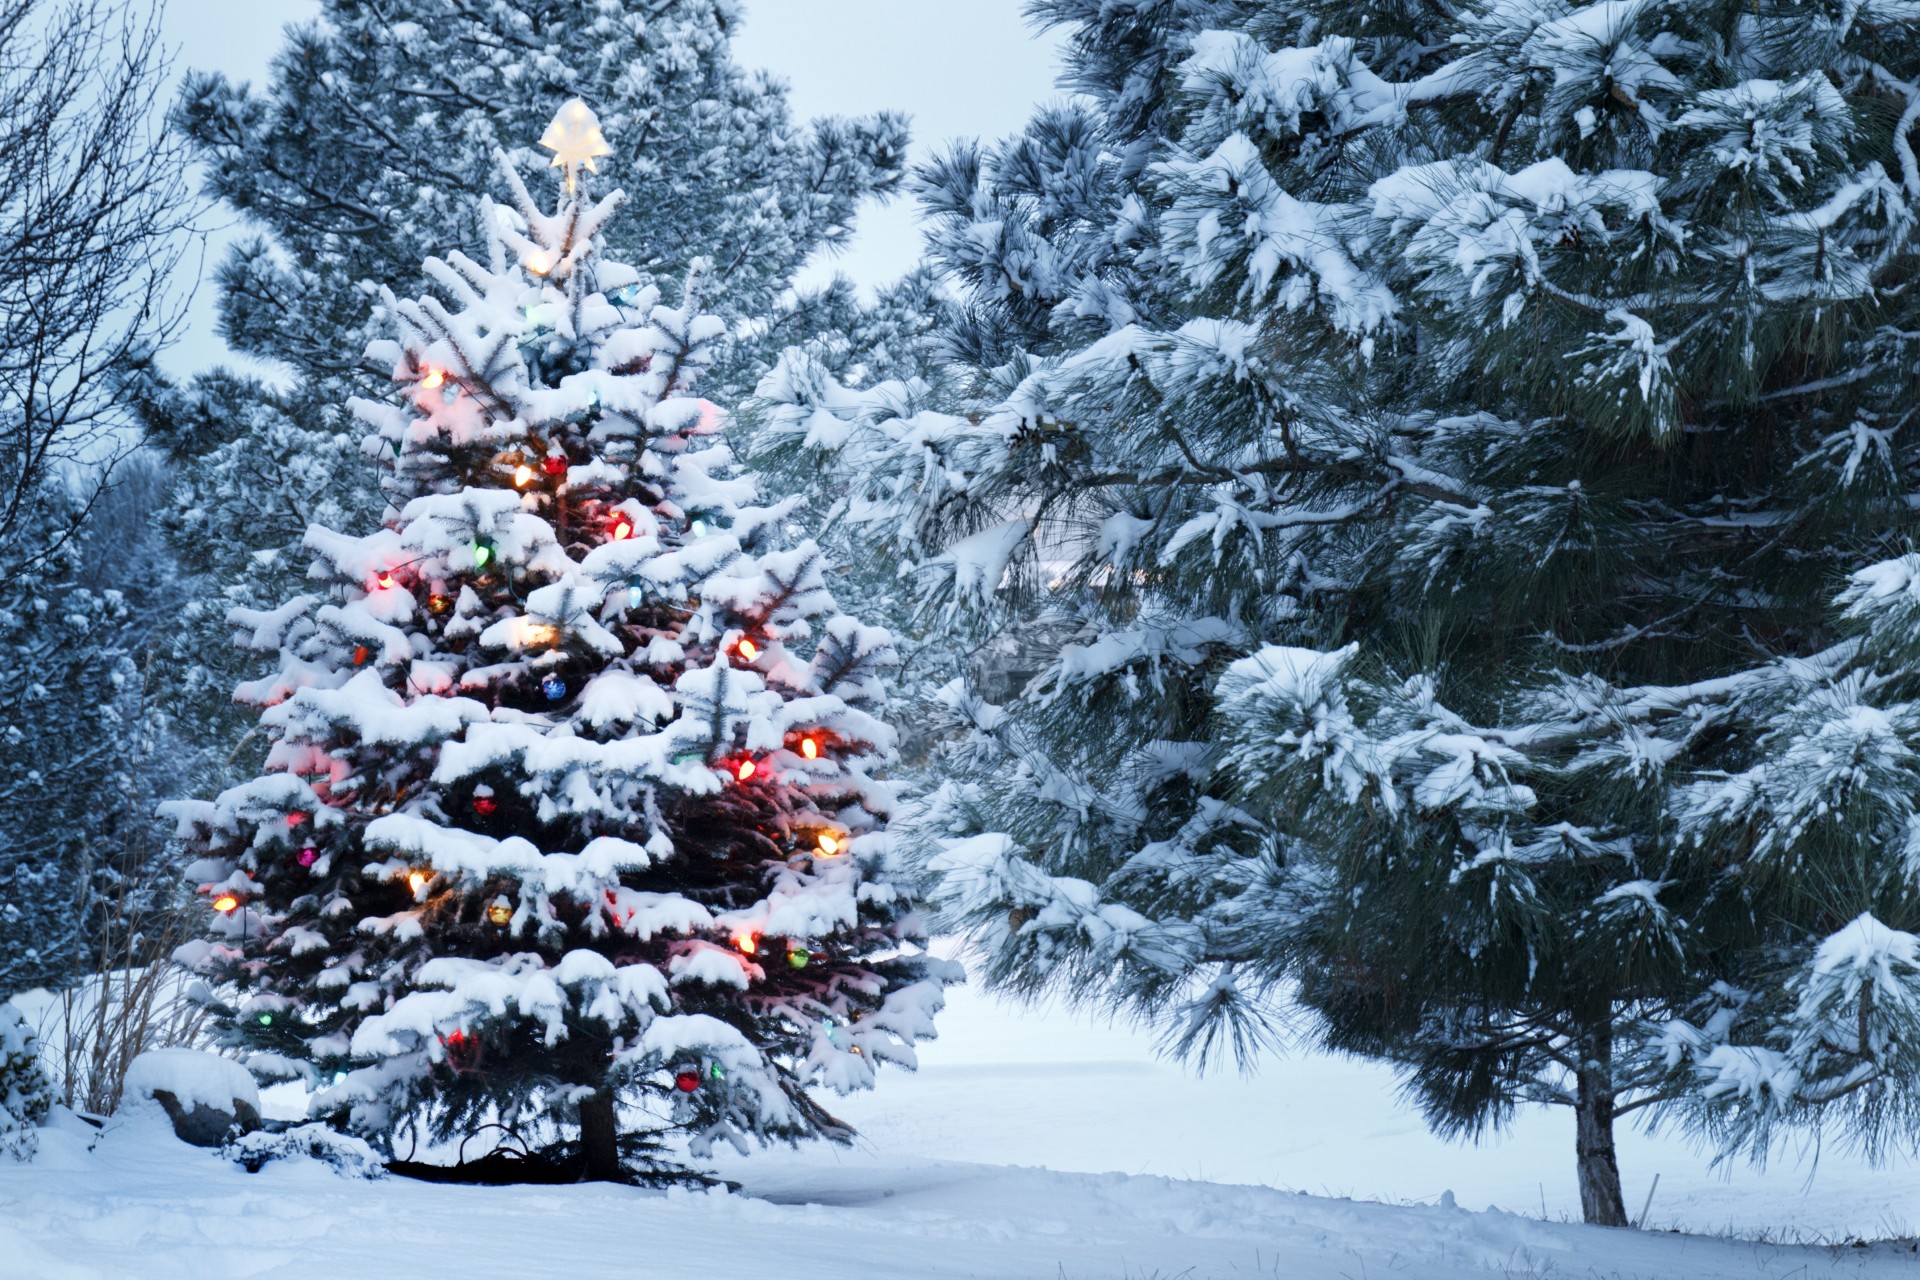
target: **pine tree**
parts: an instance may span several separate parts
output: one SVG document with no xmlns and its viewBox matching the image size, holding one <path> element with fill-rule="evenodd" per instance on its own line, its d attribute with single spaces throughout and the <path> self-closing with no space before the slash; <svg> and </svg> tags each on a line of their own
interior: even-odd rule
<svg viewBox="0 0 1920 1280">
<path fill-rule="evenodd" d="M 581 95 L 629 146 L 595 159 L 609 179 L 646 192 L 608 232 L 611 249 L 650 282 L 675 288 L 695 256 L 709 256 L 708 299 L 725 314 L 752 318 L 716 356 L 707 385 L 725 398 L 748 387 L 783 345 L 824 342 L 850 318 L 844 283 L 788 300 L 792 277 L 813 254 L 847 244 L 862 200 L 887 197 L 902 180 L 907 131 L 900 114 L 795 121 L 779 81 L 734 64 L 730 41 L 742 18 L 737 0 L 423 0 L 400 9 L 356 0 L 325 0 L 318 21 L 292 28 L 261 90 L 211 72 L 187 75 L 171 119 L 205 167 L 208 194 L 236 210 L 255 234 L 233 246 L 214 274 L 220 332 L 234 350 L 279 370 L 279 378 L 218 369 L 181 388 L 151 378 L 139 391 L 151 439 L 178 461 L 180 485 L 169 523 L 180 559 L 209 585 L 188 609 L 174 663 L 184 674 L 174 708 L 208 750 L 195 775 L 220 786 L 240 775 L 224 763 L 243 734 L 224 697 L 243 670 L 218 661 L 200 675 L 202 656 L 226 650 L 230 609 L 262 607 L 298 589 L 301 533 L 313 521 L 337 527 L 382 518 L 381 496 L 344 407 L 354 395 L 378 395 L 384 374 L 360 359 L 375 330 L 373 281 L 389 282 L 404 295 L 424 285 L 419 263 L 445 243 L 475 243 L 485 232 L 474 214 L 496 147 L 526 148 L 544 126 L 553 101 Z M 911 347 L 912 319 L 884 305 L 856 318 L 897 347 Z M 239 769 L 258 764 L 243 748 Z"/>
<path fill-rule="evenodd" d="M 602 255 L 602 236 L 627 197 L 579 192 L 600 126 L 576 99 L 548 132 L 569 191 L 552 214 L 538 210 L 503 152 L 513 210 L 481 204 L 488 257 L 429 259 L 434 294 L 382 307 L 400 337 L 376 348 L 404 389 L 403 404 L 356 402 L 372 443 L 391 459 L 388 521 L 365 537 L 309 528 L 316 591 L 242 618 L 254 647 L 281 654 L 277 673 L 242 687 L 270 741 L 266 774 L 178 811 L 218 930 L 182 956 L 238 988 L 225 1033 L 257 1069 L 306 1078 L 315 1109 L 384 1141 L 409 1124 L 450 1135 L 495 1117 L 538 1138 L 542 1121 L 575 1124 L 587 1176 L 618 1177 L 617 1105 L 654 1106 L 704 1150 L 715 1140 L 851 1136 L 806 1090 L 868 1087 L 881 1061 L 909 1064 L 958 968 L 924 954 L 918 913 L 891 874 L 883 829 L 892 801 L 880 773 L 895 735 L 880 717 L 891 639 L 837 610 L 817 546 L 787 541 L 793 502 L 761 505 L 721 439 L 722 412 L 693 393 L 725 329 L 703 310 L 705 265 L 696 261 L 675 307 L 635 268 Z M 628 1155 L 659 1135 L 645 1130 L 620 1140 Z"/>
<path fill-rule="evenodd" d="M 1832 584 L 1901 548 L 1912 527 L 1913 205 L 1920 183 L 1910 141 L 1920 45 L 1905 10 L 1601 3 L 1344 10 L 1276 3 L 1178 4 L 1041 6 L 1076 28 L 1072 82 L 1089 88 L 1105 148 L 1002 148 L 1011 161 L 939 184 L 940 252 L 1017 346 L 986 343 L 966 413 L 913 412 L 793 371 L 763 387 L 791 438 L 839 457 L 867 517 L 894 536 L 959 623 L 1038 650 L 1000 706 L 957 686 L 948 701 L 972 735 L 954 779 L 916 819 L 955 917 L 970 924 L 996 982 L 1103 997 L 1161 1022 L 1182 1052 L 1268 1044 L 1277 997 L 1297 996 L 1331 1047 L 1393 1061 L 1437 1129 L 1476 1136 L 1528 1102 L 1571 1106 L 1588 1220 L 1625 1222 L 1612 1127 L 1643 1107 L 1691 1115 L 1728 1142 L 1763 1145 L 1779 1124 L 1833 1118 L 1874 1144 L 1912 1132 L 1916 921 L 1905 824 L 1911 808 L 1906 566 L 1870 571 L 1834 610 Z M 1094 247 L 1100 209 L 1125 262 Z"/>
<path fill-rule="evenodd" d="M 123 503 L 139 506 L 125 491 L 139 469 L 138 459 L 122 464 L 120 484 L 95 494 L 93 477 L 41 484 L 22 502 L 16 544 L 0 548 L 0 645 L 10 658 L 0 677 L 0 882 L 7 886 L 0 907 L 0 993 L 67 984 L 88 969 L 102 916 L 128 893 L 171 888 L 178 873 L 162 871 L 159 841 L 151 841 L 151 799 L 145 791 L 153 755 L 139 660 L 148 617 L 138 610 L 151 599 L 126 579 L 147 571 L 127 555 L 139 542 L 101 546 L 100 526 Z"/>
</svg>

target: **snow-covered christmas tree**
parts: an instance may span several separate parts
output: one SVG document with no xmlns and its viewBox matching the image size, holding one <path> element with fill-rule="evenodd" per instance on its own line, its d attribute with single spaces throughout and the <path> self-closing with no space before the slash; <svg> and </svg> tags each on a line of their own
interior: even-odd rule
<svg viewBox="0 0 1920 1280">
<path fill-rule="evenodd" d="M 307 1079 L 314 1109 L 383 1140 L 401 1131 L 461 1134 L 497 1118 L 530 1141 L 577 1124 L 581 1166 L 591 1178 L 620 1176 L 615 1133 L 684 1129 L 698 1154 L 714 1141 L 849 1135 L 807 1088 L 861 1089 L 882 1061 L 909 1064 L 958 968 L 924 953 L 918 914 L 888 863 L 886 764 L 894 733 L 880 717 L 890 637 L 837 611 L 817 547 L 784 536 L 793 502 L 763 505 L 722 441 L 723 412 L 693 392 L 725 329 L 702 310 L 699 264 L 672 306 L 634 268 L 599 256 L 600 234 L 627 198 L 585 191 L 606 144 L 592 110 L 573 99 L 544 135 L 565 188 L 555 212 L 542 212 L 502 153 L 513 208 L 482 204 L 487 256 L 428 260 L 438 296 L 385 303 L 398 337 L 376 348 L 404 390 L 400 404 L 356 402 L 371 448 L 390 462 L 388 520 L 371 534 L 309 529 L 314 591 L 272 611 L 236 615 L 252 647 L 280 655 L 276 673 L 241 688 L 271 742 L 266 773 L 207 801 L 176 806 L 215 925 L 182 957 L 234 990 L 225 1035 L 257 1071 Z"/>
</svg>

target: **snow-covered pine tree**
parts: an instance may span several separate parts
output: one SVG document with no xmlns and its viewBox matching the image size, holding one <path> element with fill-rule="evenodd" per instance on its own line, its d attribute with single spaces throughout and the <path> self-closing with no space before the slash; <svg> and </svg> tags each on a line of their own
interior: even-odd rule
<svg viewBox="0 0 1920 1280">
<path fill-rule="evenodd" d="M 1283 633 L 1319 638 L 1310 611 L 1349 585 L 1322 568 L 1323 549 L 1360 510 L 1313 511 L 1312 500 L 1352 481 L 1375 481 L 1366 513 L 1413 498 L 1419 479 L 1396 476 L 1350 403 L 1393 353 L 1371 349 L 1396 307 L 1385 285 L 1350 258 L 1337 224 L 1366 189 L 1333 144 L 1367 113 L 1336 60 L 1302 58 L 1298 97 L 1208 112 L 1214 68 L 1183 65 L 1206 28 L 1268 29 L 1301 10 L 1230 0 L 1104 5 L 1067 1 L 1033 6 L 1036 17 L 1069 26 L 1067 76 L 1080 101 L 1041 112 L 1022 136 L 987 149 L 967 144 L 916 174 L 935 266 L 963 289 L 967 313 L 953 344 L 974 366 L 942 405 L 934 388 L 905 383 L 854 391 L 796 352 L 761 383 L 757 413 L 800 455 L 835 468 L 847 486 L 849 518 L 890 539 L 919 577 L 927 607 L 981 656 L 942 696 L 961 739 L 913 824 L 943 875 L 953 917 L 982 944 L 990 984 L 1111 1003 L 1190 1030 L 1180 1047 L 1209 1058 L 1224 1027 L 1247 1049 L 1266 1043 L 1258 994 L 1222 977 L 1195 1006 L 1184 1001 L 1195 974 L 1237 955 L 1208 918 L 1217 906 L 1275 871 L 1264 827 L 1213 774 L 1212 684 L 1221 666 Z M 1279 196 L 1294 220 L 1267 225 L 1232 202 Z M 1220 32 L 1214 45 L 1239 55 L 1244 38 Z M 1313 186 L 1318 201 L 1283 196 Z"/>
<path fill-rule="evenodd" d="M 1108 240 L 1137 246 L 1129 264 L 1005 230 L 1004 208 L 1031 209 L 1025 229 L 1099 191 L 1087 164 L 1017 164 L 940 207 L 983 303 L 1019 319 L 1022 282 L 1063 263 L 1007 359 L 966 414 L 910 413 L 792 363 L 762 387 L 791 435 L 846 462 L 867 517 L 892 530 L 958 616 L 988 629 L 1014 618 L 1047 642 L 1035 677 L 998 707 L 956 689 L 951 702 L 976 731 L 957 778 L 921 815 L 953 909 L 988 951 L 993 980 L 1102 996 L 1164 1021 L 1177 1049 L 1266 1042 L 1265 994 L 1296 991 L 1333 1047 L 1394 1060 L 1437 1128 L 1475 1135 L 1529 1101 L 1571 1105 L 1587 1218 L 1625 1222 L 1612 1125 L 1638 1108 L 1702 1108 L 1727 1138 L 1763 1141 L 1773 1122 L 1834 1114 L 1882 1139 L 1913 1119 L 1915 879 L 1903 853 L 1912 787 L 1903 648 L 1845 641 L 1827 597 L 1835 580 L 1900 548 L 1912 524 L 1913 250 L 1920 18 L 1906 8 L 1529 3 L 1349 10 L 1260 2 L 1168 3 L 1041 6 L 1077 27 L 1075 82 L 1094 88 L 1119 188 Z"/>
<path fill-rule="evenodd" d="M 1722 731 L 1739 744 L 1724 768 L 1696 776 L 1675 789 L 1671 802 L 1679 835 L 1714 867 L 1733 868 L 1743 882 L 1729 898 L 1757 924 L 1745 950 L 1665 1037 L 1671 1060 L 1705 1086 L 1686 1117 L 1723 1145 L 1764 1152 L 1783 1127 L 1831 1126 L 1872 1154 L 1911 1150 L 1920 1117 L 1920 944 L 1920 707 L 1920 559 L 1911 552 L 1854 574 L 1839 598 L 1840 641 L 1812 656 L 1787 658 L 1725 680 L 1721 698 Z"/>
<path fill-rule="evenodd" d="M 225 697 L 243 671 L 224 659 L 228 609 L 262 607 L 297 590 L 303 530 L 313 521 L 341 527 L 381 518 L 380 497 L 342 408 L 353 395 L 377 395 L 385 372 L 361 366 L 377 280 L 408 294 L 423 286 L 419 264 L 447 243 L 478 243 L 477 201 L 499 146 L 526 162 L 556 99 L 583 96 L 626 146 L 595 161 L 611 180 L 649 194 L 608 231 L 610 250 L 664 288 L 678 287 L 695 255 L 709 257 L 709 303 L 722 314 L 754 318 L 717 357 L 707 387 L 723 399 L 748 388 L 782 346 L 807 342 L 844 372 L 859 372 L 864 355 L 832 340 L 852 322 L 911 358 L 916 319 L 905 307 L 855 308 L 844 286 L 782 304 L 795 272 L 815 251 L 847 242 L 861 201 L 891 194 L 903 177 L 907 123 L 898 113 L 795 121 L 782 83 L 734 63 L 730 42 L 743 17 L 737 0 L 419 0 L 404 6 L 325 0 L 315 21 L 291 28 L 266 84 L 256 89 L 211 72 L 187 75 L 172 118 L 206 168 L 208 194 L 234 208 L 258 234 L 233 246 L 215 274 L 220 332 L 233 349 L 283 372 L 276 378 L 218 369 L 181 388 L 149 384 L 142 395 L 151 437 L 176 459 L 180 485 L 170 524 L 182 562 L 217 586 L 190 606 L 173 665 L 181 673 L 175 709 L 207 746 L 206 783 L 232 782 L 224 763 L 243 733 Z"/>
<path fill-rule="evenodd" d="M 91 499 L 96 521 L 104 520 L 125 497 L 112 487 L 95 497 L 90 476 L 70 484 L 57 472 L 22 497 L 17 541 L 0 546 L 0 649 L 9 656 L 0 676 L 0 896 L 0 994 L 69 983 L 88 970 L 103 913 L 121 892 L 156 869 L 158 842 L 140 841 L 152 828 L 151 800 L 141 795 L 144 766 L 151 760 L 137 659 L 145 622 L 134 611 L 147 600 L 125 594 L 123 572 L 146 573 L 127 558 L 139 539 L 104 548 L 85 521 Z M 173 873 L 161 874 L 169 890 L 178 883 Z M 137 460 L 124 465 L 123 480 L 138 467 Z"/>
<path fill-rule="evenodd" d="M 882 1062 L 908 1063 L 958 969 L 921 951 L 920 918 L 892 874 L 881 833 L 891 796 L 880 777 L 894 734 L 879 717 L 891 640 L 837 611 L 813 543 L 785 544 L 792 502 L 762 506 L 720 437 L 722 411 L 692 393 L 725 328 L 702 310 L 702 263 L 671 307 L 637 269 L 602 256 L 599 238 L 626 200 L 575 191 L 599 131 L 591 110 L 572 100 L 549 133 L 570 194 L 544 214 L 501 153 L 515 209 L 481 206 L 488 256 L 428 260 L 437 295 L 384 306 L 400 337 L 376 349 L 405 389 L 404 404 L 356 403 L 391 465 L 392 518 L 368 536 L 309 529 L 316 591 L 247 618 L 255 647 L 280 653 L 279 671 L 242 689 L 271 741 L 268 772 L 219 796 L 177 808 L 217 930 L 183 957 L 238 988 L 226 1034 L 257 1069 L 305 1077 L 315 1110 L 384 1140 L 407 1124 L 452 1134 L 497 1117 L 517 1129 L 548 1120 L 577 1124 L 587 1176 L 617 1177 L 617 1106 L 636 1105 L 707 1144 L 850 1134 L 806 1090 L 865 1088 Z"/>
</svg>

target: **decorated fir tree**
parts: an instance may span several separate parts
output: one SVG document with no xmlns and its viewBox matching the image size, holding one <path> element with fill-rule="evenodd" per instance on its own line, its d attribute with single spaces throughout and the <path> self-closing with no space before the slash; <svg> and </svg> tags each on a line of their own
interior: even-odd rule
<svg viewBox="0 0 1920 1280">
<path fill-rule="evenodd" d="M 498 1118 L 529 1141 L 575 1124 L 588 1177 L 617 1177 L 622 1113 L 631 1139 L 677 1127 L 702 1151 L 715 1140 L 849 1136 L 808 1087 L 865 1088 L 881 1061 L 909 1064 L 957 970 L 922 951 L 919 916 L 889 870 L 882 674 L 893 660 L 889 636 L 837 612 L 816 546 L 784 536 L 792 502 L 758 506 L 754 481 L 734 470 L 717 407 L 693 394 L 725 327 L 700 309 L 702 267 L 696 263 L 675 306 L 598 247 L 625 194 L 589 200 L 584 188 L 604 145 L 594 113 L 574 99 L 544 136 L 565 181 L 556 212 L 541 212 L 503 153 L 513 209 L 482 203 L 488 254 L 427 262 L 439 295 L 385 304 L 398 338 L 376 347 L 403 390 L 400 404 L 355 403 L 390 471 L 385 525 L 364 535 L 311 527 L 313 593 L 237 619 L 252 647 L 280 655 L 277 672 L 241 688 L 270 740 L 267 772 L 208 801 L 177 806 L 215 929 L 182 957 L 232 987 L 226 1037 L 257 1071 L 306 1079 L 315 1111 L 381 1139 L 405 1128 L 450 1135 Z"/>
</svg>

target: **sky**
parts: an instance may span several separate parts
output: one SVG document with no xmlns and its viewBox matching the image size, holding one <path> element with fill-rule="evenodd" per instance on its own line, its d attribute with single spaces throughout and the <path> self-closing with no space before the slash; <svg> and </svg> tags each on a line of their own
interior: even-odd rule
<svg viewBox="0 0 1920 1280">
<path fill-rule="evenodd" d="M 914 159 L 924 158 L 959 136 L 997 137 L 1019 130 L 1036 103 L 1056 97 L 1058 42 L 1053 33 L 1033 32 L 1021 14 L 1022 0 L 746 0 L 744 27 L 735 44 L 736 59 L 745 66 L 767 68 L 789 83 L 796 116 L 860 114 L 887 108 L 906 111 L 913 117 Z M 224 71 L 230 78 L 262 82 L 286 23 L 309 20 L 319 12 L 319 0 L 169 0 L 164 35 L 176 51 L 176 67 Z M 800 282 L 816 284 L 837 269 L 868 288 L 904 274 L 918 257 L 919 238 L 909 200 L 865 208 L 852 246 L 834 258 L 810 263 Z M 167 360 L 183 373 L 232 358 L 213 332 L 213 297 L 210 283 L 194 298 L 187 331 Z M 209 271 L 226 243 L 242 231 L 228 210 L 209 214 L 209 247 L 204 259 Z"/>
</svg>

